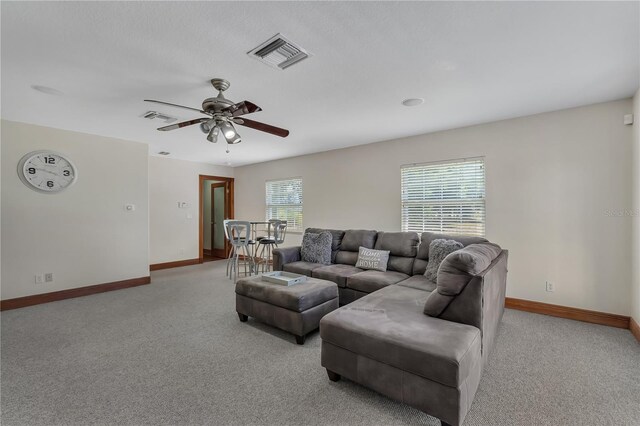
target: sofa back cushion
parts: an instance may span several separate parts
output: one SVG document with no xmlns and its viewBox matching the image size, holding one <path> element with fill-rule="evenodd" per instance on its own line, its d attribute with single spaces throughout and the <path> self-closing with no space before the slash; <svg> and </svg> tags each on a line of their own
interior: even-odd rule
<svg viewBox="0 0 640 426">
<path fill-rule="evenodd" d="M 474 244 L 469 245 L 448 255 L 441 264 L 438 272 L 436 289 L 430 295 L 425 304 L 424 313 L 430 316 L 439 317 L 447 308 L 452 301 L 462 292 L 472 279 L 480 274 L 489 267 L 494 260 L 501 254 L 502 250 L 498 245 L 487 242 L 486 243 Z"/>
<path fill-rule="evenodd" d="M 343 237 L 345 232 L 341 230 L 326 229 L 316 228 L 306 228 L 305 233 L 309 232 L 318 234 L 324 232 L 328 232 L 332 235 L 331 258 L 331 263 L 336 263 L 335 260 L 337 251 L 340 249 Z"/>
<path fill-rule="evenodd" d="M 354 265 L 356 264 L 358 256 L 359 248 L 362 247 L 373 249 L 375 245 L 377 236 L 377 231 L 369 230 L 346 230 L 344 234 L 341 245 L 336 255 L 334 263 Z"/>
<path fill-rule="evenodd" d="M 411 276 L 419 240 L 418 233 L 412 232 L 378 232 L 375 247 L 376 250 L 385 250 L 390 252 L 389 260 L 387 266 L 387 270 L 392 271 L 401 272 Z"/>
<path fill-rule="evenodd" d="M 413 267 L 413 275 L 422 275 L 425 273 L 429 257 L 429 247 L 432 241 L 436 239 L 454 240 L 459 242 L 465 247 L 471 244 L 476 244 L 488 242 L 485 238 L 472 236 L 442 234 L 430 232 L 425 232 L 421 234 L 420 244 L 417 251 L 417 255 Z"/>
</svg>

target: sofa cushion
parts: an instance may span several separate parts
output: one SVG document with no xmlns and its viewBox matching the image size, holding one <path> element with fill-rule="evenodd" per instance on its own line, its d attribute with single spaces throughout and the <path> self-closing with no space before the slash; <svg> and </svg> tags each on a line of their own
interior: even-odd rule
<svg viewBox="0 0 640 426">
<path fill-rule="evenodd" d="M 443 260 L 450 254 L 464 247 L 461 243 L 454 240 L 436 239 L 430 243 L 429 254 L 429 260 L 424 275 L 426 278 L 432 281 L 436 281 L 439 267 Z"/>
<path fill-rule="evenodd" d="M 419 241 L 419 237 L 417 233 L 413 232 L 378 232 L 375 247 L 378 250 L 388 250 L 392 256 L 415 257 L 417 253 L 417 249 Z"/>
<path fill-rule="evenodd" d="M 367 248 L 373 249 L 376 243 L 377 231 L 371 230 L 346 230 L 341 245 L 340 250 L 345 251 L 358 252 L 360 246 Z"/>
<path fill-rule="evenodd" d="M 283 271 L 290 272 L 300 274 L 308 276 L 312 276 L 312 271 L 317 268 L 324 266 L 323 264 L 307 262 L 301 261 L 297 261 L 283 265 Z"/>
<path fill-rule="evenodd" d="M 389 258 L 389 251 L 383 250 L 378 250 L 370 249 L 363 247 L 359 248 L 358 258 L 355 267 L 367 270 L 377 270 L 383 272 L 387 270 L 387 265 Z"/>
<path fill-rule="evenodd" d="M 424 274 L 428 262 L 430 242 L 436 239 L 441 239 L 454 240 L 460 242 L 466 247 L 467 245 L 488 242 L 485 238 L 473 236 L 458 235 L 442 234 L 430 232 L 425 232 L 421 234 L 421 240 L 413 267 L 413 275 Z"/>
<path fill-rule="evenodd" d="M 436 290 L 432 292 L 426 302 L 424 309 L 424 313 L 431 316 L 437 316 L 441 315 L 454 298 L 461 293 L 474 276 L 478 275 L 490 266 L 494 259 L 498 257 L 502 250 L 498 245 L 486 242 L 479 244 L 472 244 L 447 256 L 441 265 L 438 273 Z"/>
<path fill-rule="evenodd" d="M 334 345 L 371 359 L 378 361 L 447 386 L 456 387 L 462 385 L 469 374 L 481 359 L 481 343 L 480 330 L 475 327 L 431 317 L 422 314 L 422 306 L 429 294 L 423 291 L 403 286 L 391 286 L 368 295 L 326 315 L 320 322 L 320 334 L 322 339 Z"/>
<path fill-rule="evenodd" d="M 338 264 L 323 266 L 312 271 L 312 276 L 316 278 L 332 281 L 342 288 L 346 287 L 346 281 L 349 276 L 362 272 L 363 270 L 350 265 Z"/>
<path fill-rule="evenodd" d="M 335 262 L 337 264 L 342 264 L 354 266 L 357 262 L 358 256 L 358 252 L 345 251 L 341 250 L 336 253 Z"/>
<path fill-rule="evenodd" d="M 316 233 L 306 232 L 303 237 L 301 248 L 301 260 L 307 262 L 324 264 L 327 265 L 331 263 L 331 253 L 332 237 L 329 232 L 324 231 L 320 233 Z"/>
<path fill-rule="evenodd" d="M 386 250 L 390 251 L 389 261 L 387 266 L 387 270 L 401 272 L 411 275 L 419 241 L 419 237 L 417 233 L 413 232 L 379 232 L 376 241 L 375 249 L 380 250 Z"/>
<path fill-rule="evenodd" d="M 392 271 L 380 272 L 382 271 L 369 270 L 351 276 L 347 278 L 347 288 L 367 293 L 373 292 L 387 286 L 392 285 L 409 278 L 409 275 L 403 273 Z"/>
<path fill-rule="evenodd" d="M 432 292 L 436 287 L 436 282 L 429 280 L 423 275 L 414 275 L 405 280 L 398 283 L 397 285 L 416 289 L 421 290 L 428 292 Z"/>
<path fill-rule="evenodd" d="M 304 232 L 318 233 L 325 232 L 323 231 L 329 232 L 332 236 L 332 248 L 331 263 L 335 263 L 336 252 L 340 249 L 341 243 L 345 232 L 341 230 L 328 229 L 314 228 L 307 228 Z"/>
</svg>

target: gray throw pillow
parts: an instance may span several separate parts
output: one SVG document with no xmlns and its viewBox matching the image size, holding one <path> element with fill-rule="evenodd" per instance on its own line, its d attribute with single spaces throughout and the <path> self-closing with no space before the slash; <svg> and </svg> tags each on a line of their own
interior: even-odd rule
<svg viewBox="0 0 640 426">
<path fill-rule="evenodd" d="M 330 232 L 312 233 L 308 232 L 304 234 L 301 249 L 301 257 L 302 261 L 314 263 L 327 264 L 325 265 L 331 264 L 331 254 L 332 236 Z"/>
<path fill-rule="evenodd" d="M 362 269 L 376 270 L 384 272 L 387 268 L 387 264 L 389 259 L 389 255 L 390 251 L 380 250 L 376 250 L 367 248 L 360 246 L 359 251 L 358 258 L 355 267 Z"/>
<path fill-rule="evenodd" d="M 438 270 L 442 262 L 449 254 L 461 249 L 464 248 L 463 244 L 454 240 L 436 239 L 429 244 L 429 254 L 428 263 L 425 271 L 424 276 L 431 281 L 436 282 Z"/>
</svg>

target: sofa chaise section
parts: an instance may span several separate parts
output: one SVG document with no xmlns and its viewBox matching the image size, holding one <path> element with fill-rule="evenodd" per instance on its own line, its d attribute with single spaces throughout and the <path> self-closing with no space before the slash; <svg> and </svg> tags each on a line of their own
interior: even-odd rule
<svg viewBox="0 0 640 426">
<path fill-rule="evenodd" d="M 469 245 L 447 256 L 440 266 L 434 290 L 427 291 L 433 284 L 414 277 L 398 284 L 380 289 L 325 316 L 319 324 L 322 341 L 322 363 L 332 381 L 343 376 L 439 418 L 448 424 L 461 425 L 469 410 L 479 383 L 484 365 L 493 346 L 504 308 L 508 253 L 495 244 L 482 242 Z"/>
<path fill-rule="evenodd" d="M 408 287 L 395 286 L 381 289 L 327 315 L 321 321 L 322 354 L 321 362 L 333 380 L 343 376 L 394 399 L 412 406 L 453 424 L 459 424 L 470 407 L 480 380 L 481 364 L 481 332 L 475 327 L 424 315 L 422 310 L 429 293 Z"/>
</svg>

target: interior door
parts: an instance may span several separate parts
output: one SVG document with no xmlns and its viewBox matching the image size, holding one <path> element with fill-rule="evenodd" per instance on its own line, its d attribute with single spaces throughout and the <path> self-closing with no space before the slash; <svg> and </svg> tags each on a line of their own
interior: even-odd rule
<svg viewBox="0 0 640 426">
<path fill-rule="evenodd" d="M 211 184 L 211 240 L 212 254 L 217 257 L 225 258 L 227 254 L 227 244 L 224 232 L 224 220 L 228 218 L 227 195 L 228 184 L 227 182 Z"/>
</svg>

